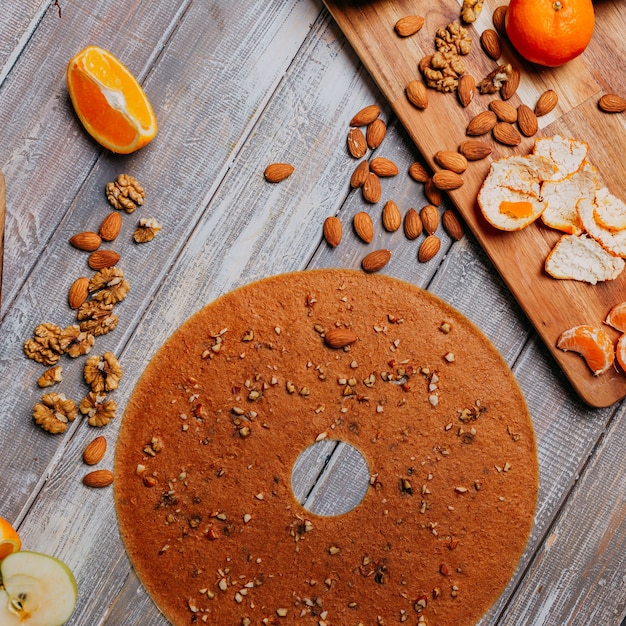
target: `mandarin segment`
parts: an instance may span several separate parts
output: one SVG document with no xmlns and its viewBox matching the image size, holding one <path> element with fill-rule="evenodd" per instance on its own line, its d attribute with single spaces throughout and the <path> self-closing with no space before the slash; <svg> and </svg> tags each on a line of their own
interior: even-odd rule
<svg viewBox="0 0 626 626">
<path fill-rule="evenodd" d="M 626 333 L 626 300 L 613 306 L 608 313 L 605 320 L 605 323 L 610 326 L 623 333 Z"/>
<path fill-rule="evenodd" d="M 622 371 L 626 373 L 626 334 L 622 334 L 618 340 L 616 346 L 615 352 L 617 361 Z"/>
<path fill-rule="evenodd" d="M 595 377 L 604 373 L 613 365 L 615 355 L 613 343 L 610 337 L 603 329 L 586 325 L 579 325 L 566 330 L 560 335 L 555 346 L 564 351 L 571 351 L 579 353 L 585 360 Z"/>
<path fill-rule="evenodd" d="M 88 46 L 72 58 L 67 66 L 66 77 L 69 94 L 76 113 L 88 133 L 100 144 L 113 152 L 126 154 L 136 151 L 154 138 L 158 129 L 156 118 L 152 107 L 144 91 L 132 73 L 111 53 L 97 46 Z"/>
</svg>

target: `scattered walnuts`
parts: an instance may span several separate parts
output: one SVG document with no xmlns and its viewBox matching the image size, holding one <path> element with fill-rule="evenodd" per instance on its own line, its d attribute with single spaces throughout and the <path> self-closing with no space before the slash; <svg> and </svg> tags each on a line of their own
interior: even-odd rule
<svg viewBox="0 0 626 626">
<path fill-rule="evenodd" d="M 124 278 L 124 272 L 116 266 L 100 269 L 89 281 L 89 292 L 95 294 L 93 299 L 106 305 L 112 305 L 124 300 L 130 289 L 130 284 Z"/>
<path fill-rule="evenodd" d="M 108 201 L 115 209 L 124 210 L 128 213 L 134 212 L 138 206 L 143 205 L 145 194 L 144 188 L 140 184 L 135 178 L 126 174 L 120 174 L 114 182 L 107 183 L 105 191 Z"/>
<path fill-rule="evenodd" d="M 34 333 L 32 338 L 27 339 L 24 345 L 24 351 L 27 357 L 45 365 L 54 365 L 58 362 L 63 351 L 59 343 L 61 331 L 60 327 L 55 324 L 45 322 L 36 326 Z"/>
<path fill-rule="evenodd" d="M 483 0 L 463 0 L 463 3 L 461 11 L 461 20 L 466 23 L 470 23 L 475 22 L 482 9 L 483 5 Z"/>
<path fill-rule="evenodd" d="M 34 421 L 45 430 L 54 434 L 66 432 L 68 423 L 74 420 L 77 414 L 76 404 L 71 400 L 66 398 L 63 394 L 58 394 L 53 392 L 42 396 L 41 401 L 34 406 L 33 415 Z"/>
<path fill-rule="evenodd" d="M 82 414 L 88 416 L 88 424 L 95 427 L 101 427 L 106 426 L 109 422 L 115 418 L 117 406 L 114 400 L 107 399 L 105 394 L 97 393 L 92 390 L 81 402 L 79 408 Z"/>
<path fill-rule="evenodd" d="M 148 242 L 153 240 L 161 229 L 162 227 L 160 223 L 154 218 L 143 218 L 139 220 L 138 225 L 133 235 L 135 242 L 140 243 Z"/>
<path fill-rule="evenodd" d="M 426 84 L 430 87 L 442 92 L 450 92 L 456 90 L 459 78 L 466 70 L 462 56 L 470 53 L 472 40 L 467 30 L 457 22 L 453 22 L 444 27 L 439 28 L 436 33 L 435 44 L 437 50 L 433 55 L 425 57 L 420 61 L 419 66 L 424 76 Z"/>
<path fill-rule="evenodd" d="M 114 354 L 110 352 L 105 352 L 102 356 L 94 355 L 89 357 L 86 362 L 84 368 L 84 379 L 91 388 L 93 392 L 100 393 L 104 391 L 111 391 L 117 388 L 120 380 L 123 374 L 123 370 Z"/>
<path fill-rule="evenodd" d="M 54 367 L 47 369 L 39 378 L 37 382 L 38 386 L 43 388 L 52 386 L 59 382 L 61 382 L 62 378 L 62 366 L 54 366 Z"/>
</svg>

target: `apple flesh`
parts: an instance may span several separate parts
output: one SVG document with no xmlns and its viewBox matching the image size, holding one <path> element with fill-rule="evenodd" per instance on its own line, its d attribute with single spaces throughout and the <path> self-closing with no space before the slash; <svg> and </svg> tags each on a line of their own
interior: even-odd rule
<svg viewBox="0 0 626 626">
<path fill-rule="evenodd" d="M 0 625 L 5 626 L 62 626 L 71 616 L 77 600 L 77 587 L 75 579 L 71 571 L 63 562 L 49 555 L 30 551 L 18 551 L 7 556 L 0 563 Z"/>
</svg>

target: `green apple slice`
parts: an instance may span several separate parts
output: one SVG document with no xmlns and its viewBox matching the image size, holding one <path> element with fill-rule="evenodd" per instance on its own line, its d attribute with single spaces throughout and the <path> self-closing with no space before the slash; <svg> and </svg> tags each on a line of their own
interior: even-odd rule
<svg viewBox="0 0 626 626">
<path fill-rule="evenodd" d="M 0 576 L 3 589 L 0 588 L 0 625 L 5 626 L 62 626 L 71 616 L 77 600 L 77 587 L 75 579 L 71 571 L 63 562 L 49 555 L 30 551 L 18 551 L 7 556 L 0 563 Z"/>
</svg>

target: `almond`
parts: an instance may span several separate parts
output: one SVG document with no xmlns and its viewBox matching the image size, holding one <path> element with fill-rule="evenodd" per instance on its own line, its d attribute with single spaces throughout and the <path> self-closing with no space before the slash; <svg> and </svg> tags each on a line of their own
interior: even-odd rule
<svg viewBox="0 0 626 626">
<path fill-rule="evenodd" d="M 100 462 L 104 456 L 107 446 L 107 442 L 104 436 L 98 436 L 86 446 L 83 452 L 83 461 L 88 465 L 94 465 Z"/>
<path fill-rule="evenodd" d="M 614 113 L 620 113 L 626 110 L 626 99 L 614 94 L 605 94 L 599 99 L 598 105 L 603 112 Z"/>
<path fill-rule="evenodd" d="M 516 92 L 520 82 L 520 72 L 516 67 L 512 67 L 511 76 L 505 81 L 500 90 L 500 94 L 503 100 L 507 100 L 511 98 Z"/>
<path fill-rule="evenodd" d="M 471 119 L 466 129 L 466 134 L 472 136 L 478 136 L 483 135 L 491 131 L 497 122 L 497 115 L 492 111 L 483 111 Z"/>
<path fill-rule="evenodd" d="M 88 264 L 90 268 L 97 271 L 98 270 L 116 265 L 120 259 L 120 255 L 116 252 L 111 250 L 98 250 L 91 253 L 88 259 Z"/>
<path fill-rule="evenodd" d="M 485 29 L 480 36 L 480 42 L 482 47 L 485 52 L 491 59 L 495 60 L 499 59 L 502 54 L 501 42 L 498 33 L 492 29 Z"/>
<path fill-rule="evenodd" d="M 113 474 L 110 470 L 104 469 L 98 469 L 100 470 L 95 470 L 87 474 L 83 477 L 83 484 L 89 487 L 96 488 L 102 488 L 111 485 L 113 481 Z"/>
<path fill-rule="evenodd" d="M 457 189 L 464 184 L 464 179 L 458 174 L 450 170 L 443 169 L 436 172 L 433 176 L 433 183 L 438 190 L 448 191 Z"/>
<path fill-rule="evenodd" d="M 528 106 L 524 104 L 520 104 L 517 109 L 518 117 L 518 126 L 523 135 L 530 137 L 536 134 L 538 130 L 538 120 L 533 110 Z"/>
<path fill-rule="evenodd" d="M 111 213 L 106 217 L 105 217 L 100 226 L 99 233 L 101 238 L 106 241 L 113 241 L 118 235 L 121 229 L 122 223 L 122 215 L 116 211 Z"/>
<path fill-rule="evenodd" d="M 510 123 L 516 123 L 518 114 L 515 107 L 507 101 L 499 100 L 492 100 L 489 104 L 489 108 L 497 115 L 498 120 Z"/>
<path fill-rule="evenodd" d="M 459 152 L 469 161 L 476 161 L 488 157 L 492 152 L 492 148 L 489 144 L 477 139 L 470 139 L 462 141 L 459 147 Z"/>
<path fill-rule="evenodd" d="M 399 229 L 402 224 L 402 216 L 396 204 L 393 200 L 389 200 L 385 204 L 382 215 L 383 227 L 389 232 L 394 232 Z"/>
<path fill-rule="evenodd" d="M 371 171 L 375 173 L 378 177 L 387 177 L 396 176 L 399 171 L 397 166 L 390 160 L 386 158 L 382 157 L 376 157 L 371 160 L 369 166 Z"/>
<path fill-rule="evenodd" d="M 423 230 L 423 225 L 419 214 L 414 208 L 410 208 L 405 215 L 404 220 L 404 234 L 408 239 L 413 240 L 420 236 Z"/>
<path fill-rule="evenodd" d="M 441 192 L 435 185 L 432 176 L 424 184 L 424 192 L 426 196 L 430 203 L 436 206 L 440 206 L 443 200 Z"/>
<path fill-rule="evenodd" d="M 425 183 L 430 177 L 430 175 L 426 168 L 421 162 L 415 162 L 410 165 L 409 170 L 409 176 L 414 180 L 418 182 Z"/>
<path fill-rule="evenodd" d="M 379 177 L 374 172 L 369 172 L 365 181 L 362 187 L 363 198 L 364 198 L 366 202 L 373 204 L 377 203 L 380 199 L 382 194 L 382 189 Z"/>
<path fill-rule="evenodd" d="M 371 216 L 365 212 L 358 212 L 353 219 L 353 225 L 357 234 L 365 243 L 369 243 L 372 241 L 374 232 L 373 222 Z"/>
<path fill-rule="evenodd" d="M 293 173 L 294 169 L 292 165 L 285 163 L 272 163 L 265 168 L 264 172 L 264 176 L 267 181 L 271 183 L 277 183 L 283 181 Z"/>
<path fill-rule="evenodd" d="M 355 158 L 360 159 L 367 153 L 367 144 L 365 136 L 361 130 L 353 127 L 348 132 L 347 144 L 349 153 Z"/>
<path fill-rule="evenodd" d="M 369 165 L 367 160 L 363 160 L 358 164 L 353 173 L 351 177 L 350 184 L 351 188 L 357 188 L 362 186 L 365 182 L 369 173 Z"/>
<path fill-rule="evenodd" d="M 385 266 L 389 261 L 391 257 L 391 251 L 384 249 L 379 249 L 368 254 L 362 261 L 361 265 L 363 270 L 369 273 L 377 272 Z"/>
<path fill-rule="evenodd" d="M 467 169 L 468 163 L 466 158 L 458 152 L 449 150 L 443 150 L 437 152 L 434 156 L 435 161 L 443 168 L 450 170 L 459 174 L 463 173 Z"/>
<path fill-rule="evenodd" d="M 438 237 L 434 235 L 430 235 L 425 238 L 420 247 L 418 253 L 418 260 L 423 263 L 430 261 L 438 252 L 440 248 L 440 241 Z"/>
<path fill-rule="evenodd" d="M 336 216 L 329 216 L 324 220 L 323 231 L 324 237 L 328 244 L 332 247 L 338 246 L 342 238 L 342 223 Z"/>
<path fill-rule="evenodd" d="M 514 126 L 505 122 L 498 122 L 493 130 L 493 137 L 499 142 L 505 145 L 512 146 L 518 146 L 521 142 L 521 136 Z"/>
<path fill-rule="evenodd" d="M 539 98 L 534 108 L 534 112 L 537 117 L 540 117 L 549 113 L 555 108 L 558 102 L 558 97 L 557 93 L 553 90 L 546 90 Z M 626 106 L 626 100 L 625 103 Z"/>
<path fill-rule="evenodd" d="M 380 107 L 377 105 L 369 105 L 357 112 L 350 122 L 350 126 L 365 126 L 371 123 L 379 116 L 380 112 Z"/>
<path fill-rule="evenodd" d="M 427 108 L 428 104 L 428 98 L 427 89 L 423 82 L 416 80 L 412 80 L 407 85 L 405 90 L 408 100 L 417 108 L 423 110 Z"/>
<path fill-rule="evenodd" d="M 357 341 L 358 338 L 355 332 L 351 328 L 340 327 L 336 328 L 333 328 L 325 333 L 324 338 L 326 345 L 332 348 L 337 349 L 343 348 Z"/>
<path fill-rule="evenodd" d="M 89 278 L 81 277 L 74 281 L 69 290 L 68 297 L 68 303 L 71 309 L 78 309 L 87 299 L 89 292 Z"/>
<path fill-rule="evenodd" d="M 474 77 L 469 74 L 463 74 L 459 79 L 457 90 L 457 95 L 463 107 L 467 107 L 472 100 L 475 94 L 476 85 Z"/>
<path fill-rule="evenodd" d="M 502 35 L 506 35 L 505 22 L 507 9 L 507 5 L 499 5 L 494 11 L 492 15 L 492 21 L 496 31 Z"/>
<path fill-rule="evenodd" d="M 75 235 L 70 238 L 70 244 L 76 248 L 85 251 L 93 251 L 98 249 L 102 242 L 101 238 L 97 233 L 88 231 L 86 232 L 82 232 Z"/>
<path fill-rule="evenodd" d="M 437 229 L 439 225 L 439 213 L 437 207 L 430 205 L 426 205 L 421 209 L 420 214 L 421 221 L 423 225 L 424 229 L 428 235 L 432 235 Z"/>
<path fill-rule="evenodd" d="M 385 137 L 387 129 L 385 122 L 381 119 L 377 118 L 367 126 L 366 135 L 366 143 L 371 149 L 375 149 L 381 145 Z"/>
<path fill-rule="evenodd" d="M 424 17 L 413 15 L 400 18 L 395 24 L 394 29 L 397 34 L 402 37 L 408 37 L 418 32 L 423 26 L 425 21 Z"/>
<path fill-rule="evenodd" d="M 444 229 L 451 238 L 455 240 L 460 240 L 464 234 L 464 230 L 462 225 L 455 212 L 450 209 L 446 209 L 442 215 L 442 224 Z"/>
</svg>

